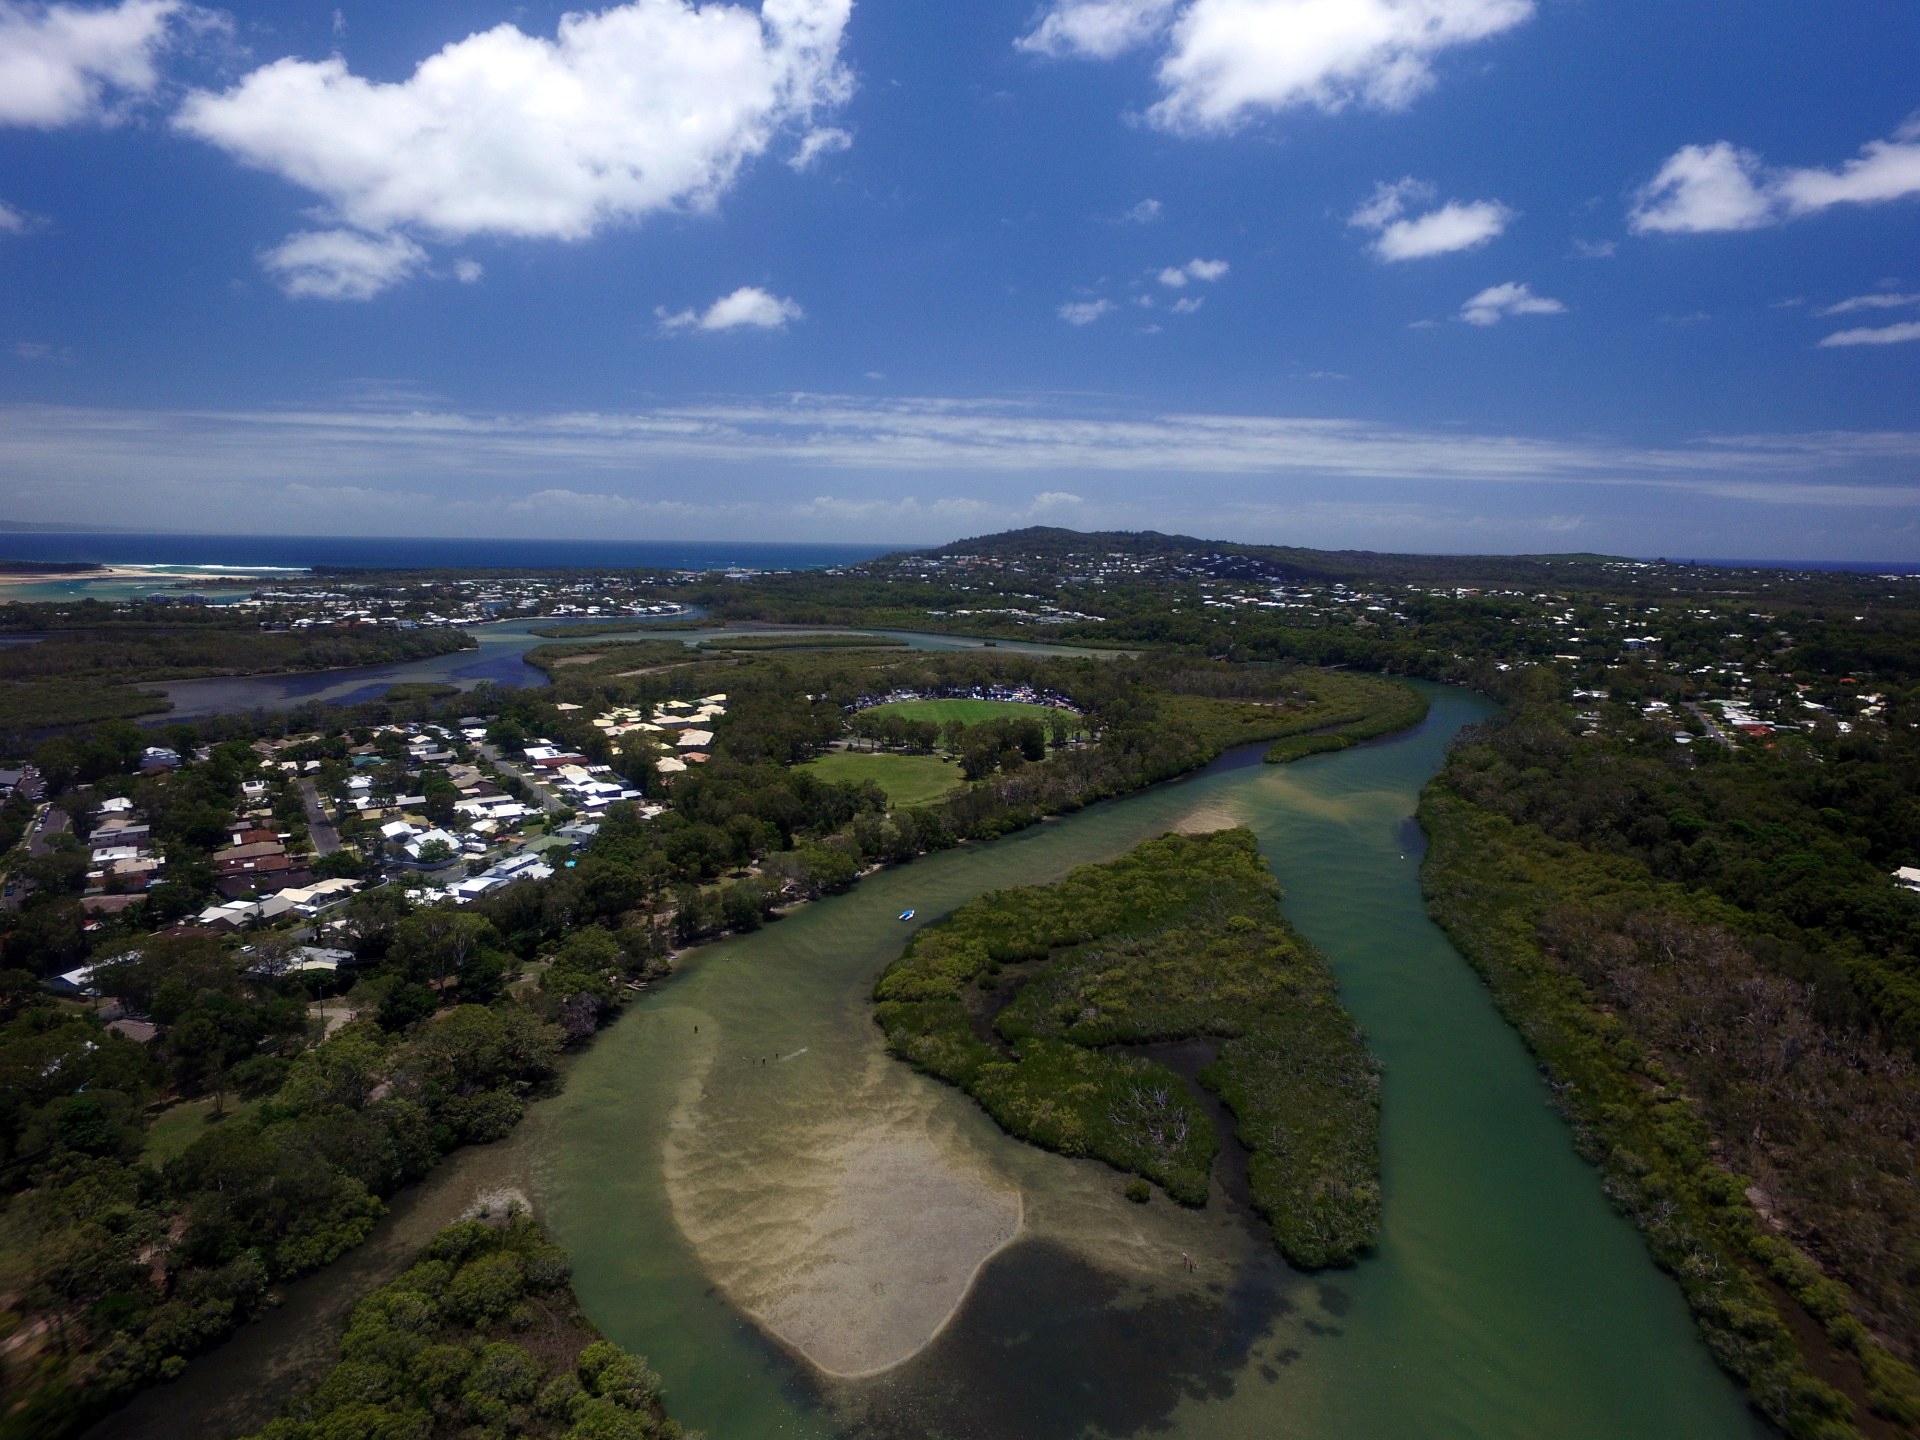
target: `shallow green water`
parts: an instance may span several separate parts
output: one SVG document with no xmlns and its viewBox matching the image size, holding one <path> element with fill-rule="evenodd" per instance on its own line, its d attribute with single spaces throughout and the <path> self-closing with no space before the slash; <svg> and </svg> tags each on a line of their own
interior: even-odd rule
<svg viewBox="0 0 1920 1440">
<path fill-rule="evenodd" d="M 602 1037 L 528 1136 L 532 1198 L 573 1254 L 586 1308 L 615 1340 L 647 1354 L 666 1380 L 674 1414 L 716 1436 L 937 1435 L 1048 1437 L 1161 1431 L 1183 1436 L 1709 1440 L 1761 1433 L 1696 1339 L 1681 1301 L 1576 1157 L 1531 1062 L 1465 963 L 1426 918 L 1417 885 L 1419 834 L 1408 818 L 1451 733 L 1487 712 L 1478 698 L 1436 688 L 1431 719 L 1411 736 L 1282 768 L 1241 764 L 868 879 L 853 892 L 691 958 L 682 975 Z M 883 1058 L 866 1009 L 870 981 L 906 939 L 896 914 L 911 905 L 923 923 L 988 888 L 1053 879 L 1073 865 L 1109 857 L 1199 811 L 1253 827 L 1281 880 L 1294 924 L 1332 959 L 1348 1002 L 1384 1063 L 1385 1232 L 1379 1253 L 1351 1271 L 1313 1277 L 1291 1274 L 1219 1196 L 1202 1212 L 1125 1205 L 1115 1173 L 1010 1142 L 961 1097 Z M 1023 1206 L 1021 1237 L 987 1261 L 952 1321 L 915 1357 L 870 1380 L 828 1380 L 746 1314 L 781 1317 L 807 1287 L 864 1245 L 834 1198 L 859 1180 L 869 1141 L 923 1152 Z M 843 1319 L 888 1301 L 879 1280 L 837 1300 Z"/>
<path fill-rule="evenodd" d="M 570 1068 L 567 1088 L 499 1144 L 460 1152 L 398 1201 L 372 1242 L 288 1292 L 285 1306 L 96 1427 L 89 1440 L 207 1440 L 256 1428 L 329 1351 L 348 1308 L 484 1191 L 524 1193 L 574 1253 L 579 1293 L 609 1335 L 648 1355 L 667 1382 L 673 1414 L 716 1437 L 1002 1437 L 1036 1440 L 1154 1432 L 1199 1440 L 1749 1440 L 1762 1433 L 1696 1339 L 1680 1299 L 1575 1155 L 1531 1062 L 1467 966 L 1425 917 L 1416 882 L 1420 837 L 1409 817 L 1451 734 L 1488 710 L 1475 696 L 1435 687 L 1432 717 L 1413 735 L 1277 768 L 1245 753 L 1195 778 L 866 879 L 855 891 L 689 957 L 680 976 L 643 999 Z M 1195 817 L 1252 826 L 1283 884 L 1292 921 L 1333 960 L 1345 997 L 1384 1063 L 1385 1228 L 1380 1252 L 1351 1271 L 1300 1277 L 1218 1195 L 1202 1212 L 1124 1203 L 1116 1173 L 1008 1141 L 963 1097 L 885 1058 L 867 1012 L 870 981 L 904 943 L 903 908 L 927 921 L 988 888 L 1048 880 Z M 832 1381 L 772 1337 L 747 1311 L 780 1318 L 811 1282 L 875 1257 L 885 1263 L 813 1318 L 879 1317 L 885 1334 L 904 1277 L 963 1279 L 923 1238 L 967 1192 L 1019 1200 L 1020 1237 L 988 1259 L 950 1324 L 906 1363 L 868 1380 Z M 897 1178 L 926 1180 L 894 1232 L 850 1221 L 844 1197 L 888 1193 Z"/>
</svg>

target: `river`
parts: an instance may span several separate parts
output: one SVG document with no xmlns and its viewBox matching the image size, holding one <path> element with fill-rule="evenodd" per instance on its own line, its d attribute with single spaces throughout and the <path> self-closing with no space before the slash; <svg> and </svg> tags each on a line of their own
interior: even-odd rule
<svg viewBox="0 0 1920 1440">
<path fill-rule="evenodd" d="M 523 659 L 528 650 L 547 644 L 602 642 L 611 645 L 643 638 L 682 642 L 690 647 L 719 636 L 739 637 L 744 628 L 660 629 L 649 634 L 644 622 L 616 635 L 536 636 L 534 629 L 565 625 L 551 617 L 534 617 L 465 627 L 479 648 L 419 659 L 302 673 L 215 677 L 144 684 L 167 695 L 173 708 L 153 718 L 154 723 L 188 721 L 225 713 L 291 709 L 309 703 L 354 704 L 376 699 L 397 683 L 451 684 L 465 691 L 487 682 L 505 686 L 538 687 L 549 684 L 546 674 Z M 1112 655 L 1119 652 L 1014 640 L 991 642 L 956 635 L 883 630 L 859 632 L 898 640 L 914 650 L 951 651 L 996 648 L 1011 654 Z M 850 627 L 751 626 L 752 630 L 798 633 L 851 633 Z"/>
<path fill-rule="evenodd" d="M 95 1430 L 105 1437 L 209 1437 L 263 1417 L 279 1375 L 313 1361 L 346 1303 L 483 1189 L 523 1192 L 574 1256 L 578 1293 L 608 1336 L 647 1355 L 666 1380 L 672 1414 L 717 1437 L 1077 1437 L 1087 1433 L 1334 1440 L 1750 1440 L 1765 1433 L 1697 1340 L 1682 1301 L 1576 1155 L 1530 1059 L 1466 964 L 1424 914 L 1417 880 L 1422 838 L 1409 816 L 1453 733 L 1489 710 L 1478 696 L 1432 686 L 1433 713 L 1408 735 L 1280 768 L 1242 750 L 1195 777 L 875 876 L 758 932 L 699 950 L 570 1067 L 566 1089 L 499 1145 L 457 1157 L 399 1205 L 375 1242 L 335 1271 L 294 1287 L 284 1310 Z M 1383 1062 L 1384 1228 L 1380 1250 L 1350 1271 L 1294 1274 L 1220 1193 L 1202 1210 L 1125 1202 L 1117 1173 L 1008 1140 L 964 1097 L 885 1058 L 866 1006 L 872 978 L 901 948 L 908 906 L 925 922 L 989 888 L 1048 880 L 1175 826 L 1249 825 L 1282 882 L 1292 922 L 1331 959 L 1347 1001 Z M 834 1379 L 800 1356 L 890 1336 L 918 1354 L 866 1379 Z"/>
</svg>

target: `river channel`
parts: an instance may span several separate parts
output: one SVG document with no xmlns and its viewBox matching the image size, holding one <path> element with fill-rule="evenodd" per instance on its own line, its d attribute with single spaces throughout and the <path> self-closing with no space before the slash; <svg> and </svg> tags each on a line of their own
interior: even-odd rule
<svg viewBox="0 0 1920 1440">
<path fill-rule="evenodd" d="M 745 631 L 846 634 L 850 627 L 768 626 L 650 630 L 643 622 L 614 635 L 534 635 L 534 628 L 559 628 L 565 624 L 546 616 L 466 626 L 478 648 L 420 659 L 303 673 L 218 677 L 152 683 L 143 687 L 165 692 L 173 708 L 152 718 L 156 723 L 188 721 L 225 713 L 291 709 L 309 703 L 354 704 L 377 699 L 397 683 L 451 684 L 464 691 L 488 682 L 505 686 L 540 687 L 549 684 L 545 672 L 525 662 L 525 653 L 541 645 L 598 642 L 611 646 L 643 639 L 678 641 L 690 647 L 720 637 L 737 638 Z M 993 642 L 947 634 L 879 630 L 859 632 L 895 640 L 917 650 L 952 651 L 997 648 L 1008 653 L 1064 655 L 1113 654 L 1118 652 L 1012 640 Z"/>
<path fill-rule="evenodd" d="M 1416 732 L 1278 768 L 1243 750 L 1192 778 L 868 878 L 853 891 L 692 955 L 569 1068 L 566 1089 L 502 1144 L 458 1156 L 399 1204 L 375 1241 L 330 1273 L 293 1287 L 282 1311 L 97 1428 L 96 1436 L 209 1439 L 264 1418 L 287 1377 L 319 1356 L 347 1303 L 483 1190 L 524 1194 L 573 1254 L 579 1295 L 609 1337 L 650 1357 L 680 1421 L 720 1437 L 968 1437 L 1045 1440 L 1158 1433 L 1204 1440 L 1747 1440 L 1765 1434 L 1696 1338 L 1682 1301 L 1577 1157 L 1533 1064 L 1464 961 L 1426 917 L 1417 882 L 1423 842 L 1410 814 L 1454 732 L 1489 713 L 1480 697 L 1432 686 L 1433 712 Z M 1117 1173 L 1010 1141 L 962 1096 L 887 1059 L 867 1012 L 870 983 L 905 940 L 904 908 L 924 922 L 993 887 L 1050 880 L 1169 828 L 1251 827 L 1285 889 L 1287 914 L 1333 962 L 1344 996 L 1383 1063 L 1384 1232 L 1379 1252 L 1349 1271 L 1297 1275 L 1218 1190 L 1204 1210 L 1125 1202 Z"/>
</svg>

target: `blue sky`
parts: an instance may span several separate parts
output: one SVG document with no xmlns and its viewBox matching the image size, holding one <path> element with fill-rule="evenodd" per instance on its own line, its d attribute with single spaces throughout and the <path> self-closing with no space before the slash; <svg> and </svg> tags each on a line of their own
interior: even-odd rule
<svg viewBox="0 0 1920 1440">
<path fill-rule="evenodd" d="M 768 0 L 764 7 L 649 0 L 571 13 L 555 5 L 0 4 L 0 519 L 218 531 L 933 541 L 1035 521 L 1358 548 L 1920 560 L 1920 11 L 1904 0 L 1815 7 L 1787 0 L 947 0 Z"/>
</svg>

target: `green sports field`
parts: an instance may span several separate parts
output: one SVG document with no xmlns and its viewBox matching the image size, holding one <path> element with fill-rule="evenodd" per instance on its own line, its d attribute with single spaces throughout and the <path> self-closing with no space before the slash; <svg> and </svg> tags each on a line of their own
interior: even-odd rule
<svg viewBox="0 0 1920 1440">
<path fill-rule="evenodd" d="M 960 698 L 906 701 L 873 707 L 862 714 L 896 715 L 902 718 L 944 724 L 955 721 L 971 725 L 998 718 L 1034 718 L 1043 720 L 1052 712 L 1052 707 L 1006 701 Z"/>
<path fill-rule="evenodd" d="M 884 753 L 832 752 L 810 762 L 807 767 L 822 779 L 841 784 L 871 781 L 881 786 L 896 809 L 935 801 L 963 783 L 959 766 L 929 755 L 903 755 Z"/>
</svg>

